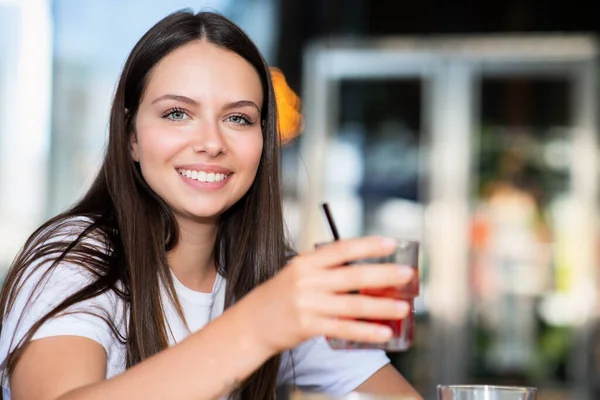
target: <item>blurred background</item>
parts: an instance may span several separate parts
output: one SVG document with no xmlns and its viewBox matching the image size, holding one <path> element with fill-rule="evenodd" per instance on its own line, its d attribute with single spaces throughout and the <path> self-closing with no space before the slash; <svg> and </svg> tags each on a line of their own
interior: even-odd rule
<svg viewBox="0 0 600 400">
<path fill-rule="evenodd" d="M 328 200 L 343 237 L 377 233 L 422 241 L 421 260 L 422 293 L 416 305 L 417 344 L 407 353 L 390 354 L 396 367 L 429 399 L 437 383 L 479 383 L 532 385 L 541 388 L 540 399 L 600 399 L 600 298 L 598 208 L 598 148 L 600 3 L 595 0 L 509 0 L 505 1 L 423 0 L 416 2 L 389 0 L 160 0 L 0 0 L 0 270 L 3 275 L 26 238 L 41 222 L 71 205 L 86 189 L 99 166 L 106 138 L 110 100 L 127 54 L 144 32 L 168 13 L 183 8 L 218 11 L 238 23 L 253 38 L 270 64 L 282 68 L 291 86 L 302 96 L 305 127 L 303 134 L 283 151 L 285 215 L 291 239 L 300 250 L 330 237 L 318 206 Z"/>
</svg>

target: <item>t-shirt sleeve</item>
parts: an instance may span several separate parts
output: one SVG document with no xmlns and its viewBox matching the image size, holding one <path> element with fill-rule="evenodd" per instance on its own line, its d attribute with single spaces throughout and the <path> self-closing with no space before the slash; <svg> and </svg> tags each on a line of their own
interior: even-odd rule
<svg viewBox="0 0 600 400">
<path fill-rule="evenodd" d="M 4 318 L 0 338 L 0 361 L 4 362 L 5 358 L 16 348 L 32 326 L 58 305 L 70 296 L 86 286 L 92 281 L 92 274 L 83 267 L 66 263 L 62 263 L 49 270 L 49 265 L 37 265 L 24 279 L 15 299 L 12 307 Z M 105 320 L 115 321 L 115 315 L 118 311 L 114 292 L 107 292 L 93 298 L 73 305 L 47 321 L 33 334 L 32 340 L 55 336 L 69 335 L 89 338 L 102 345 L 108 356 L 117 339 L 110 326 Z M 7 387 L 7 378 L 4 370 L 2 370 L 3 379 L 2 386 Z"/>
<path fill-rule="evenodd" d="M 279 383 L 285 385 L 295 385 L 301 390 L 318 392 L 338 396 L 346 394 L 354 390 L 380 369 L 390 362 L 385 352 L 378 350 L 333 350 L 326 341 L 324 337 L 318 337 L 305 342 L 289 352 L 284 353 L 280 370 Z"/>
</svg>

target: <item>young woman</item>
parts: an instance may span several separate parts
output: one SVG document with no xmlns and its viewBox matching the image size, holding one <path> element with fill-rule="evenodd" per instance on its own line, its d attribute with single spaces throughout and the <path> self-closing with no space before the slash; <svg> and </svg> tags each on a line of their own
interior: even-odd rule
<svg viewBox="0 0 600 400">
<path fill-rule="evenodd" d="M 332 351 L 323 336 L 379 342 L 390 337 L 389 329 L 349 318 L 398 318 L 407 315 L 408 307 L 403 302 L 343 294 L 364 287 L 401 286 L 410 280 L 412 270 L 395 265 L 377 265 L 361 269 L 342 266 L 351 260 L 390 254 L 394 242 L 374 237 L 344 241 L 288 259 L 282 217 L 279 178 L 279 140 L 275 97 L 269 69 L 256 47 L 238 27 L 218 14 L 178 12 L 163 19 L 141 38 L 129 56 L 117 88 L 111 112 L 109 141 L 102 168 L 86 195 L 68 211 L 48 221 L 32 235 L 16 259 L 6 279 L 0 300 L 2 320 L 0 344 L 4 399 L 27 400 L 64 399 L 216 399 L 226 397 L 256 400 L 273 399 L 276 385 L 293 384 L 301 388 L 339 394 L 355 390 L 376 393 L 417 394 L 391 366 L 383 351 Z"/>
</svg>

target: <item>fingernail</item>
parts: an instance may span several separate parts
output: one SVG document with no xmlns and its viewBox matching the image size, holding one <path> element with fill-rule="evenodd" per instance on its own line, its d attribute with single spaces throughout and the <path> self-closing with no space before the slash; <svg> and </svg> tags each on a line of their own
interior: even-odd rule
<svg viewBox="0 0 600 400">
<path fill-rule="evenodd" d="M 382 245 L 384 248 L 388 248 L 391 249 L 396 247 L 396 242 L 394 239 L 390 238 L 383 238 L 382 241 Z"/>
<path fill-rule="evenodd" d="M 382 325 L 382 326 L 376 328 L 376 332 L 378 336 L 379 336 L 383 339 L 388 339 L 392 337 L 393 333 L 391 329 L 391 328 Z"/>
<path fill-rule="evenodd" d="M 398 312 L 402 315 L 406 315 L 409 311 L 410 307 L 408 303 L 405 301 L 397 301 L 396 304 Z"/>
<path fill-rule="evenodd" d="M 398 270 L 399 275 L 403 278 L 408 278 L 412 276 L 414 272 L 412 267 L 407 266 L 403 265 L 399 265 L 397 270 Z"/>
</svg>

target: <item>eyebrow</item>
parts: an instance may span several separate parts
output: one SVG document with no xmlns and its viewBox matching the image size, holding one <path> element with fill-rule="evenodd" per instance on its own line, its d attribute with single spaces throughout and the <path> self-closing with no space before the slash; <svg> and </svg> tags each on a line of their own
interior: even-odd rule
<svg viewBox="0 0 600 400">
<path fill-rule="evenodd" d="M 151 104 L 155 104 L 161 101 L 168 100 L 173 100 L 188 104 L 196 107 L 199 103 L 195 100 L 186 96 L 180 95 L 171 94 L 167 94 L 157 98 L 153 100 Z M 261 114 L 261 109 L 257 104 L 252 101 L 246 100 L 241 100 L 235 102 L 229 103 L 224 106 L 226 110 L 248 106 L 253 107 Z"/>
<path fill-rule="evenodd" d="M 246 100 L 240 100 L 242 101 L 238 101 L 226 104 L 223 109 L 230 109 L 243 107 L 248 106 L 253 107 L 260 113 L 258 114 L 262 113 L 260 108 L 257 104 L 252 101 Z"/>
<path fill-rule="evenodd" d="M 173 100 L 181 102 L 192 105 L 198 105 L 198 102 L 193 99 L 190 98 L 185 96 L 172 94 L 168 94 L 161 96 L 153 100 L 151 104 L 155 104 L 161 101 L 166 100 Z"/>
</svg>

